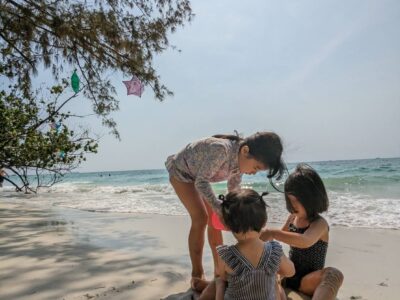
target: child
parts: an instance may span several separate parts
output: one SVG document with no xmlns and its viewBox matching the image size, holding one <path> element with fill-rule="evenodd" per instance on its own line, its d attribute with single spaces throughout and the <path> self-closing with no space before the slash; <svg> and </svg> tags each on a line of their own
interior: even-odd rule
<svg viewBox="0 0 400 300">
<path fill-rule="evenodd" d="M 327 221 L 319 214 L 327 210 L 329 202 L 327 194 L 323 183 L 316 171 L 304 164 L 299 164 L 296 168 L 294 172 L 290 174 L 284 185 L 286 204 L 288 210 L 290 214 L 285 224 L 281 230 L 264 229 L 261 235 L 261 240 L 266 240 L 275 239 L 290 245 L 289 257 L 293 262 L 297 273 L 292 277 L 285 279 L 285 286 L 313 297 L 313 299 L 335 299 L 338 290 L 343 280 L 343 275 L 339 270 L 332 268 L 324 268 L 329 238 L 329 227 Z"/>
<path fill-rule="evenodd" d="M 214 299 L 240 299 L 244 300 L 257 299 L 270 300 L 280 299 L 280 294 L 276 279 L 278 274 L 285 276 L 291 276 L 295 273 L 293 264 L 284 254 L 281 246 L 277 241 L 263 242 L 260 238 L 260 231 L 265 226 L 267 219 L 266 205 L 262 197 L 256 191 L 249 189 L 244 189 L 237 192 L 231 192 L 227 194 L 226 198 L 221 195 L 222 203 L 222 218 L 224 223 L 232 232 L 238 243 L 230 246 L 222 245 L 217 247 L 219 258 L 218 269 L 220 277 L 216 279 L 215 283 L 211 283 L 200 296 L 199 300 Z"/>
<path fill-rule="evenodd" d="M 228 192 L 239 188 L 242 174 L 254 174 L 262 170 L 269 170 L 268 177 L 280 176 L 285 168 L 281 160 L 282 146 L 279 136 L 271 132 L 260 132 L 244 139 L 232 135 L 217 135 L 188 144 L 185 148 L 176 154 L 169 157 L 166 162 L 166 167 L 170 175 L 170 181 L 175 191 L 191 217 L 191 226 L 189 236 L 189 250 L 192 266 L 192 276 L 191 285 L 194 290 L 198 289 L 196 285 L 203 281 L 196 279 L 204 279 L 204 271 L 202 263 L 202 257 L 204 242 L 204 233 L 208 223 L 208 238 L 212 251 L 215 269 L 217 260 L 216 246 L 222 244 L 222 236 L 221 231 L 211 227 L 211 216 L 213 211 L 220 212 L 220 204 L 213 192 L 210 182 L 216 182 L 228 180 Z"/>
</svg>

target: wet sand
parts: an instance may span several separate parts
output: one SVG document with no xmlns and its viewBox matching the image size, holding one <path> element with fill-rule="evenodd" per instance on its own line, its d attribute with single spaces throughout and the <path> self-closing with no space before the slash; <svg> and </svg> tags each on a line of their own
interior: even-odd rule
<svg viewBox="0 0 400 300">
<path fill-rule="evenodd" d="M 0 299 L 185 299 L 190 298 L 189 286 L 190 264 L 186 241 L 189 228 L 189 219 L 185 216 L 172 216 L 89 212 L 57 207 L 44 208 L 31 202 L 13 201 L 2 198 L 0 202 Z M 356 228 L 331 227 L 331 236 L 326 265 L 340 268 L 345 276 L 345 281 L 338 295 L 338 299 L 399 299 L 400 275 L 397 251 L 400 244 L 400 231 Z M 204 256 L 204 265 L 209 277 L 212 273 L 212 260 L 210 252 L 206 244 Z M 225 236 L 226 244 L 234 241 L 228 232 Z"/>
</svg>

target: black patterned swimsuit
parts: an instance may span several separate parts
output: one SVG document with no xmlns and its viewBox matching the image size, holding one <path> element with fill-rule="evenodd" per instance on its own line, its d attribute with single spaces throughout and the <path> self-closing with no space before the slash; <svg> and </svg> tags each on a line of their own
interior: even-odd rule
<svg viewBox="0 0 400 300">
<path fill-rule="evenodd" d="M 312 272 L 323 269 L 324 267 L 328 244 L 326 241 L 318 240 L 317 242 L 308 248 L 304 248 L 290 247 L 289 257 L 294 264 L 296 272 L 294 276 L 289 278 L 286 278 L 285 285 L 291 289 L 298 290 L 300 286 L 301 280 L 304 276 Z M 289 226 L 289 231 L 297 233 L 302 234 L 310 227 L 308 226 L 305 228 L 297 228 L 294 224 L 290 223 Z"/>
</svg>

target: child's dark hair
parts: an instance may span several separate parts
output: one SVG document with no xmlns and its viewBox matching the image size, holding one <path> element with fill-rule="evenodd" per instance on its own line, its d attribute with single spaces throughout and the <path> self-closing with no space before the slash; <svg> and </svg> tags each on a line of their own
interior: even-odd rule
<svg viewBox="0 0 400 300">
<path fill-rule="evenodd" d="M 220 195 L 220 199 L 223 200 L 221 207 L 223 220 L 226 226 L 234 233 L 244 233 L 250 231 L 255 231 L 260 232 L 267 220 L 266 204 L 261 195 L 260 195 L 255 191 L 251 189 L 240 189 L 242 190 L 228 193 L 226 196 Z"/>
<path fill-rule="evenodd" d="M 219 138 L 223 138 L 238 141 L 241 143 L 240 148 L 246 145 L 249 147 L 249 155 L 253 158 L 260 162 L 264 165 L 269 168 L 268 178 L 271 178 L 275 176 L 279 179 L 285 173 L 286 167 L 284 163 L 281 158 L 283 149 L 282 143 L 280 137 L 276 134 L 272 132 L 258 132 L 248 137 L 243 139 L 236 135 L 214 135 L 213 137 Z"/>
<path fill-rule="evenodd" d="M 311 167 L 305 164 L 298 164 L 294 172 L 290 174 L 286 181 L 284 186 L 285 192 L 286 206 L 289 212 L 293 214 L 294 210 L 288 197 L 289 194 L 295 196 L 302 205 L 306 211 L 308 220 L 312 221 L 319 217 L 319 214 L 327 210 L 329 205 L 329 202 L 325 187 L 322 180 L 316 171 Z"/>
</svg>

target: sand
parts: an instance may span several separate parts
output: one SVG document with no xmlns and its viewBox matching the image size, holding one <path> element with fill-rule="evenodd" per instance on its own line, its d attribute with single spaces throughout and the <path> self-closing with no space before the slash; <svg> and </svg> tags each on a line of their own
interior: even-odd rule
<svg viewBox="0 0 400 300">
<path fill-rule="evenodd" d="M 189 219 L 185 216 L 173 216 L 105 213 L 89 212 L 57 207 L 45 208 L 37 205 L 32 201 L 24 201 L 0 198 L 0 299 L 169 299 L 190 299 L 189 283 L 190 265 L 186 241 L 189 228 Z M 327 266 L 334 266 L 342 270 L 345 276 L 345 282 L 338 295 L 338 299 L 399 299 L 400 285 L 399 259 L 397 253 L 400 243 L 400 230 L 393 230 L 331 227 L 331 240 L 328 252 Z M 212 258 L 207 245 L 204 254 L 204 265 L 209 277 L 212 273 Z M 233 241 L 228 232 L 225 237 L 227 243 Z M 279 225 L 271 223 L 272 228 Z"/>
</svg>

